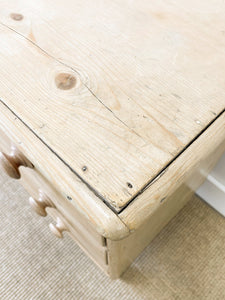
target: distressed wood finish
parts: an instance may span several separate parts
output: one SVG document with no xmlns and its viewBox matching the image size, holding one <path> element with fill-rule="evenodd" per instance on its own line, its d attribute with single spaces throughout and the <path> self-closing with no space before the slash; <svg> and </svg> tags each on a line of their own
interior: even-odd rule
<svg viewBox="0 0 225 300">
<path fill-rule="evenodd" d="M 113 278 L 117 278 L 156 235 L 185 204 L 225 150 L 225 41 L 224 37 L 225 19 L 225 3 L 218 0 L 197 1 L 132 1 L 48 0 L 32 1 L 24 0 L 0 1 L 0 161 L 9 175 L 19 180 L 31 195 L 30 202 L 33 209 L 41 216 L 51 215 L 55 221 L 50 225 L 50 229 L 58 238 L 68 233 L 100 267 Z"/>
<path fill-rule="evenodd" d="M 113 208 L 118 212 L 186 146 L 224 107 L 224 87 L 225 81 L 223 71 L 225 67 L 223 33 L 225 4 L 218 1 L 215 20 L 215 1 L 209 1 L 202 3 L 206 13 L 199 13 L 199 4 L 190 2 L 142 1 L 141 4 L 127 1 L 67 1 L 67 5 L 60 1 L 42 0 L 37 5 L 32 1 L 11 1 L 9 6 L 3 1 L 0 7 L 1 35 L 1 48 L 6 50 L 1 53 L 2 69 L 0 79 L 4 84 L 1 88 L 1 97 L 63 160 Z M 21 75 L 20 65 L 24 67 Z"/>
<path fill-rule="evenodd" d="M 214 148 L 207 154 L 199 150 L 200 145 L 193 145 L 186 151 L 194 153 L 202 153 L 202 158 L 197 160 L 192 157 L 195 164 L 190 166 L 187 169 L 187 173 L 182 175 L 176 169 L 176 173 L 171 180 L 169 173 L 166 181 L 176 182 L 176 175 L 183 179 L 179 181 L 172 188 L 172 184 L 168 186 L 163 177 L 159 179 L 166 189 L 166 196 L 162 193 L 154 191 L 154 185 L 152 185 L 143 197 L 134 202 L 145 208 L 141 211 L 131 206 L 122 215 L 122 220 L 127 216 L 126 222 L 129 218 L 129 226 L 134 231 L 131 235 L 124 239 L 119 241 L 115 241 L 107 240 L 109 269 L 108 272 L 112 278 L 118 278 L 144 249 L 155 237 L 163 228 L 183 207 L 193 196 L 194 192 L 204 181 L 206 177 L 225 150 L 225 138 L 222 143 L 219 135 L 214 135 Z M 211 134 L 217 125 L 220 129 L 218 122 L 208 132 L 207 140 L 204 141 L 203 145 L 206 145 L 211 137 L 210 132 Z M 183 154 L 182 161 L 186 168 L 187 155 Z M 140 219 L 130 216 L 133 212 L 136 216 L 136 209 L 140 217 Z M 223 128 L 225 131 L 225 119 L 223 115 Z M 203 138 L 202 136 L 199 141 L 199 143 L 203 142 Z M 171 172 L 169 169 L 165 172 Z M 139 223 L 136 223 L 136 218 Z"/>
<path fill-rule="evenodd" d="M 160 207 L 162 200 L 166 202 L 168 197 L 179 188 L 179 186 L 185 182 L 195 191 L 204 180 L 207 175 L 218 160 L 225 150 L 225 112 L 197 139 L 167 168 L 162 173 L 155 182 L 140 195 L 120 214 L 120 217 L 130 230 L 135 230 L 141 226 L 147 219 L 151 218 L 151 215 Z"/>
<path fill-rule="evenodd" d="M 45 217 L 47 214 L 51 216 L 55 222 L 49 224 L 49 228 L 55 236 L 62 238 L 64 230 L 72 237 L 85 252 L 89 256 L 98 264 L 103 271 L 107 272 L 108 270 L 106 251 L 107 251 L 103 242 L 103 237 L 95 231 L 92 225 L 83 216 L 76 212 L 75 208 L 71 206 L 68 200 L 63 199 L 61 195 L 52 187 L 48 183 L 37 171 L 36 169 L 29 169 L 22 166 L 20 169 L 21 178 L 19 179 L 21 183 L 30 194 L 31 196 L 29 200 L 32 209 L 40 216 Z M 16 143 L 11 141 L 5 134 L 0 131 L 0 149 L 7 153 L 13 147 L 17 150 Z M 47 225 L 45 230 L 48 230 Z"/>
<path fill-rule="evenodd" d="M 107 240 L 108 257 L 109 267 L 108 273 L 111 277 L 115 279 L 121 276 L 126 269 L 130 266 L 135 259 L 149 244 L 163 228 L 183 207 L 189 200 L 193 197 L 194 191 L 187 186 L 186 184 L 182 184 L 180 188 L 173 194 L 169 197 L 165 203 L 162 203 L 158 210 L 153 213 L 150 219 L 145 222 L 133 233 L 128 237 L 124 239 L 119 241 L 115 241 Z"/>
<path fill-rule="evenodd" d="M 117 240 L 123 238 L 129 234 L 129 230 L 127 227 L 111 209 L 106 206 L 101 199 L 98 198 L 66 165 L 54 155 L 50 149 L 45 145 L 11 112 L 0 102 L 0 151 L 9 152 L 11 145 L 16 146 L 28 159 L 34 163 L 35 169 L 35 176 L 30 175 L 28 176 L 34 180 L 39 179 L 43 185 L 50 186 L 52 190 L 56 190 L 61 196 L 60 200 L 58 203 L 64 211 L 64 215 L 68 212 L 73 212 L 73 219 L 78 219 L 81 224 L 87 223 L 96 230 L 101 235 L 108 238 Z M 26 170 L 26 173 L 32 172 L 34 170 Z M 66 215 L 69 219 L 70 214 Z M 21 167 L 21 172 L 23 171 Z"/>
</svg>

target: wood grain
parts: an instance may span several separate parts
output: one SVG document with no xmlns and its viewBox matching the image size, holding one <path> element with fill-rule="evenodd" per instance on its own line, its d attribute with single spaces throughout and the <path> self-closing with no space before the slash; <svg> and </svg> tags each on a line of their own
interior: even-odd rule
<svg viewBox="0 0 225 300">
<path fill-rule="evenodd" d="M 0 2 L 1 40 L 1 97 L 29 126 L 46 143 L 70 166 L 75 173 L 115 210 L 118 212 L 182 150 L 214 118 L 225 108 L 224 46 L 224 3 L 209 0 L 205 2 L 144 1 L 140 4 L 128 1 L 69 1 L 65 2 L 48 0 L 39 1 L 37 6 L 33 1 L 22 1 Z M 12 19 L 12 13 L 22 15 Z"/>
<path fill-rule="evenodd" d="M 119 241 L 115 241 L 107 240 L 108 258 L 109 263 L 109 267 L 108 272 L 111 277 L 115 279 L 121 276 L 124 271 L 128 268 L 135 259 L 149 244 L 163 228 L 180 210 L 194 195 L 194 191 L 185 184 L 183 184 L 166 200 L 169 200 L 164 203 L 153 213 L 151 217 L 148 221 L 143 223 L 136 231 L 126 238 Z"/>
<path fill-rule="evenodd" d="M 129 222 L 129 226 L 134 232 L 122 240 L 118 241 L 107 240 L 108 257 L 109 267 L 108 272 L 112 278 L 118 278 L 129 266 L 134 260 L 165 226 L 183 207 L 193 196 L 195 191 L 202 183 L 207 175 L 211 170 L 221 155 L 225 150 L 225 113 L 221 119 L 216 122 L 211 128 L 192 145 L 187 149 L 187 153 L 184 152 L 173 165 L 172 170 L 169 167 L 165 174 L 158 178 L 160 183 L 157 186 L 157 181 L 137 199 L 121 214 L 122 219 Z M 207 146 L 211 137 L 213 137 L 213 146 Z M 160 184 L 164 190 L 167 194 L 160 193 Z M 182 166 L 186 167 L 186 172 L 182 173 Z M 214 130 L 219 131 L 212 136 Z M 203 151 L 204 145 L 208 152 Z M 196 158 L 200 154 L 202 158 Z M 174 169 L 179 165 L 179 169 Z M 220 140 L 222 135 L 223 141 Z M 138 209 L 135 205 L 139 205 Z"/>
<path fill-rule="evenodd" d="M 145 222 L 151 219 L 153 214 L 158 210 L 160 210 L 160 206 L 171 198 L 169 198 L 183 183 L 194 191 L 203 183 L 208 174 L 225 151 L 225 111 L 216 121 L 181 154 L 160 176 L 121 213 L 119 215 L 123 222 L 128 226 L 131 231 L 134 231 L 138 228 Z"/>
<path fill-rule="evenodd" d="M 183 206 L 202 182 L 225 149 L 225 76 L 224 29 L 225 3 L 217 0 L 179 2 L 173 1 L 119 1 L 41 0 L 37 2 L 25 0 L 0 1 L 0 150 L 6 153 L 3 161 L 10 170 L 15 166 L 14 177 L 20 178 L 22 183 L 34 198 L 31 202 L 36 211 L 43 216 L 50 213 L 57 222 L 49 227 L 57 236 L 61 237 L 66 230 L 90 256 L 113 278 L 118 277 L 163 227 Z M 32 169 L 22 167 L 24 163 L 14 157 L 10 165 L 5 159 L 12 149 L 16 149 L 31 163 Z M 40 190 L 52 201 L 41 201 Z"/>
<path fill-rule="evenodd" d="M 75 229 L 78 221 L 79 226 L 87 227 L 92 236 L 102 236 L 117 240 L 123 238 L 129 234 L 129 230 L 125 224 L 120 220 L 118 216 L 99 199 L 64 163 L 55 156 L 49 148 L 45 145 L 8 109 L 0 102 L 0 150 L 5 152 L 10 151 L 12 145 L 19 149 L 34 165 L 34 169 L 30 169 L 21 167 L 20 171 L 22 175 L 23 184 L 29 192 L 35 198 L 39 196 L 39 188 L 45 189 L 54 201 L 58 208 Z"/>
</svg>

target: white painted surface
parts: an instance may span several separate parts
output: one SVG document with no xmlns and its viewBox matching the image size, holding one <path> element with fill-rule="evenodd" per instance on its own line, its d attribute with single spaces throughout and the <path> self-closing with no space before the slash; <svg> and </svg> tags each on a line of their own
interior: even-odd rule
<svg viewBox="0 0 225 300">
<path fill-rule="evenodd" d="M 214 208 L 223 215 L 225 216 L 225 154 L 224 154 L 217 164 L 213 170 L 208 176 L 204 184 L 197 190 L 197 194 L 202 198 L 211 206 Z"/>
</svg>

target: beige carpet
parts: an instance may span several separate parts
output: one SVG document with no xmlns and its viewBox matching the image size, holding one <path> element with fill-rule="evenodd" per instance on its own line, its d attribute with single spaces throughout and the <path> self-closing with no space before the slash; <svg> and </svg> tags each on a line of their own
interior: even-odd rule
<svg viewBox="0 0 225 300">
<path fill-rule="evenodd" d="M 225 219 L 196 197 L 177 215 L 133 264 L 120 280 L 113 281 L 106 277 L 78 247 L 73 241 L 66 237 L 62 240 L 55 238 L 48 230 L 49 219 L 36 216 L 31 210 L 28 204 L 28 195 L 17 181 L 10 180 L 1 174 L 0 179 L 1 192 L 0 197 L 1 208 L 0 215 L 1 224 L 0 233 L 0 299 L 70 299 L 152 299 L 156 300 L 167 299 L 204 299 L 221 300 L 225 299 Z"/>
</svg>

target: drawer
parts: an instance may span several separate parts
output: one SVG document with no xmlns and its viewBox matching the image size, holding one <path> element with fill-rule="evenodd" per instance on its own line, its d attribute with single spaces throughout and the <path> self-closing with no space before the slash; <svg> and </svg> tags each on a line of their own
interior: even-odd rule
<svg viewBox="0 0 225 300">
<path fill-rule="evenodd" d="M 63 237 L 63 233 L 64 231 L 73 238 L 89 257 L 90 256 L 105 272 L 107 268 L 107 252 L 105 240 L 101 235 L 97 233 L 82 215 L 75 210 L 69 199 L 63 198 L 54 187 L 49 184 L 49 183 L 35 167 L 35 163 L 28 160 L 23 154 L 20 148 L 20 145 L 13 142 L 11 140 L 7 135 L 0 130 L 0 147 L 1 163 L 9 176 L 19 180 L 31 196 L 29 200 L 31 206 L 39 215 L 44 216 L 48 214 L 53 218 L 54 222 L 49 225 L 51 231 L 58 237 Z"/>
<path fill-rule="evenodd" d="M 46 213 L 52 216 L 56 223 L 59 223 L 55 228 L 51 223 L 50 227 L 57 236 L 57 230 L 56 232 L 57 227 L 60 227 L 60 223 L 64 225 L 61 226 L 78 244 L 98 265 L 105 269 L 107 261 L 106 258 L 106 250 L 105 245 L 104 238 L 94 231 L 94 229 L 87 224 L 82 218 L 73 208 L 69 201 L 61 197 L 62 196 L 44 180 L 41 175 L 33 169 L 25 168 L 21 168 L 21 177 L 20 182 L 25 188 L 31 196 L 30 201 L 32 207 L 37 211 L 36 207 L 36 203 L 46 202 Z M 62 234 L 61 229 L 58 236 Z"/>
</svg>

